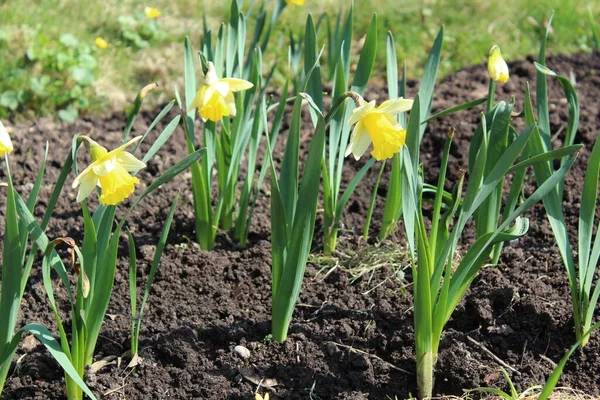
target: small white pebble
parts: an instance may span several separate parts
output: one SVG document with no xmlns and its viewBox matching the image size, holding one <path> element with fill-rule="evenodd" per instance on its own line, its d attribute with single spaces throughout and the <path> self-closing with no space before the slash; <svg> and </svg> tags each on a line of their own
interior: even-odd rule
<svg viewBox="0 0 600 400">
<path fill-rule="evenodd" d="M 251 354 L 249 350 L 246 347 L 239 345 L 234 348 L 234 352 L 238 355 L 243 359 L 249 359 Z"/>
</svg>

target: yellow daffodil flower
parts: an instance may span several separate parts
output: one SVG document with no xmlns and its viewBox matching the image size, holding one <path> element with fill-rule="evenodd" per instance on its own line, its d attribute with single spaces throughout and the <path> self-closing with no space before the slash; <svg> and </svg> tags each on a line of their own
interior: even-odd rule
<svg viewBox="0 0 600 400">
<path fill-rule="evenodd" d="M 216 122 L 221 120 L 225 116 L 236 116 L 236 107 L 233 92 L 250 89 L 254 84 L 245 80 L 233 78 L 225 78 L 219 79 L 216 73 L 213 63 L 209 62 L 203 85 L 197 93 L 189 109 L 197 107 L 199 114 L 204 121 L 209 120 Z"/>
<path fill-rule="evenodd" d="M 147 18 L 151 19 L 155 19 L 161 16 L 161 12 L 159 9 L 152 7 L 145 7 L 144 12 Z"/>
<path fill-rule="evenodd" d="M 255 400 L 269 400 L 270 398 L 270 397 L 269 393 L 265 393 L 264 397 L 258 393 L 256 393 L 255 396 Z"/>
<path fill-rule="evenodd" d="M 285 0 L 286 4 L 291 7 L 297 6 L 301 6 L 304 5 L 305 1 L 306 0 Z"/>
<path fill-rule="evenodd" d="M 0 122 L 0 157 L 4 156 L 6 154 L 10 154 L 13 150 L 13 145 L 9 135 L 1 121 Z"/>
<path fill-rule="evenodd" d="M 143 137 L 140 136 L 136 137 L 116 149 L 109 152 L 103 147 L 86 136 L 81 136 L 86 142 L 90 149 L 92 160 L 92 164 L 77 176 L 73 184 L 73 188 L 79 187 L 79 191 L 77 197 L 77 202 L 81 202 L 88 197 L 97 185 L 101 188 L 100 203 L 108 205 L 115 205 L 129 197 L 135 191 L 135 184 L 139 184 L 139 180 L 130 174 L 130 172 L 135 172 L 145 167 L 145 163 L 135 158 L 130 152 L 123 151 L 128 147 L 137 142 Z"/>
<path fill-rule="evenodd" d="M 109 43 L 104 39 L 101 37 L 96 37 L 95 42 L 96 46 L 100 49 L 105 49 L 109 47 Z"/>
<path fill-rule="evenodd" d="M 410 110 L 413 104 L 413 100 L 398 98 L 399 99 L 388 100 L 384 102 L 379 106 L 375 108 L 375 101 L 369 102 L 354 109 L 349 121 L 350 125 L 356 124 L 353 131 L 346 151 L 345 156 L 352 154 L 358 160 L 366 151 L 372 141 L 373 145 L 372 156 L 378 160 L 392 158 L 394 154 L 399 152 L 400 148 L 405 143 L 406 131 L 397 121 L 394 115 Z"/>
<path fill-rule="evenodd" d="M 493 80 L 500 83 L 505 83 L 509 78 L 509 72 L 508 67 L 505 61 L 502 56 L 500 48 L 495 44 L 491 49 L 489 53 L 488 60 L 488 71 L 491 78 Z"/>
</svg>

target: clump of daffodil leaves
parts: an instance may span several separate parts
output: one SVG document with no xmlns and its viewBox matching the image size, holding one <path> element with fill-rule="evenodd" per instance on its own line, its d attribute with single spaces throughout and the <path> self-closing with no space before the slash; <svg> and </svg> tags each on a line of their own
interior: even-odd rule
<svg viewBox="0 0 600 400">
<path fill-rule="evenodd" d="M 43 229 L 47 223 L 47 218 L 39 225 L 31 213 L 32 209 L 23 204 L 17 210 L 39 248 L 45 249 L 42 265 L 44 284 L 58 326 L 61 352 L 58 356 L 65 371 L 66 392 L 69 400 L 81 400 L 84 392 L 94 398 L 88 388 L 83 384 L 84 372 L 92 363 L 95 348 L 112 293 L 117 262 L 120 234 L 133 208 L 143 199 L 157 188 L 180 174 L 201 158 L 204 150 L 195 151 L 174 165 L 153 181 L 148 183 L 144 191 L 134 199 L 118 222 L 116 220 L 116 208 L 133 195 L 140 180 L 136 175 L 173 134 L 181 117 L 177 116 L 165 127 L 143 157 L 138 158 L 135 153 L 140 150 L 140 144 L 149 133 L 128 140 L 129 133 L 138 114 L 143 100 L 149 90 L 156 88 L 154 84 L 146 87 L 139 93 L 130 112 L 121 145 L 111 151 L 88 136 L 78 136 L 73 139 L 73 147 L 64 165 L 58 187 L 58 194 L 71 168 L 77 173 L 76 157 L 78 149 L 86 147 L 92 162 L 76 175 L 72 187 L 78 189 L 76 200 L 81 205 L 83 216 L 83 239 L 81 245 L 71 238 L 49 239 Z M 56 271 L 66 291 L 71 308 L 71 335 L 67 335 L 55 298 L 51 274 L 52 270 Z M 67 246 L 71 255 L 71 268 L 67 268 L 55 249 L 58 246 Z M 94 211 L 90 210 L 86 200 L 97 189 L 99 204 Z M 150 129 L 164 117 L 173 104 L 171 103 L 163 110 Z M 175 201 L 164 227 L 167 233 L 174 213 Z M 77 284 L 73 289 L 70 277 L 71 272 L 75 274 Z M 166 240 L 166 233 L 162 234 L 161 241 Z M 136 329 L 132 333 L 139 332 L 139 320 Z M 57 194 L 52 196 L 53 202 L 58 198 Z M 56 351 L 52 354 L 57 357 Z"/>
</svg>

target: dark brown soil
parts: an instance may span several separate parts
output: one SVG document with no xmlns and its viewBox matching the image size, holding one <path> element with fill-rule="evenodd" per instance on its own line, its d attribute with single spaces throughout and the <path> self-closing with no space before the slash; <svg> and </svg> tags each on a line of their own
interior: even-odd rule
<svg viewBox="0 0 600 400">
<path fill-rule="evenodd" d="M 201 251 L 193 241 L 194 235 L 189 172 L 149 196 L 137 209 L 127 224 L 137 239 L 139 259 L 139 286 L 144 285 L 156 241 L 174 194 L 180 189 L 183 199 L 152 292 L 139 341 L 143 362 L 134 373 L 114 361 L 86 379 L 95 393 L 109 399 L 251 399 L 261 379 L 277 381 L 270 391 L 273 399 L 366 399 L 405 398 L 416 392 L 410 284 L 396 279 L 390 266 L 379 269 L 370 285 L 365 279 L 351 285 L 349 275 L 338 268 L 323 280 L 318 265 L 309 264 L 287 342 L 279 344 L 265 340 L 270 332 L 270 286 L 269 199 L 263 191 L 247 249 L 236 248 L 225 232 L 219 235 L 216 251 Z M 482 350 L 481 345 L 517 371 L 510 374 L 519 391 L 541 383 L 575 340 L 567 278 L 541 205 L 531 212 L 531 229 L 527 236 L 506 246 L 499 265 L 484 269 L 449 322 L 442 341 L 436 376 L 436 393 L 461 396 L 462 390 L 483 386 L 507 388 L 496 361 Z M 50 151 L 46 183 L 37 212 L 41 214 L 74 134 L 88 134 L 108 147 L 118 144 L 125 119 L 121 113 L 106 119 L 87 119 L 64 125 L 45 118 L 28 125 L 9 127 L 16 149 L 11 158 L 15 184 L 22 194 L 27 194 L 39 166 L 45 141 L 49 141 Z M 584 167 L 592 144 L 599 130 L 600 53 L 550 57 L 547 66 L 561 74 L 575 77 L 581 104 L 581 121 L 578 138 L 587 147 L 567 178 L 566 211 L 571 231 L 575 232 Z M 40 345 L 18 349 L 18 364 L 9 377 L 2 399 L 63 399 L 63 375 L 51 356 Z M 469 139 L 479 119 L 481 108 L 436 120 L 429 125 L 422 148 L 427 182 L 436 181 L 442 145 L 451 125 L 458 130 L 452 148 L 448 188 L 466 166 Z M 97 359 L 127 352 L 130 321 L 126 251 L 122 252 L 116 279 L 115 290 L 97 348 Z M 433 112 L 486 95 L 488 71 L 480 64 L 448 77 L 437 86 Z M 584 350 L 576 351 L 559 383 L 593 396 L 600 395 L 600 340 L 596 334 Z M 347 207 L 340 236 L 340 249 L 347 253 L 356 248 L 378 168 L 374 168 L 361 183 Z M 80 239 L 81 218 L 70 177 L 47 232 L 50 237 L 69 236 Z M 41 280 L 41 270 L 35 267 L 23 302 L 21 322 L 40 322 L 55 329 Z M 172 140 L 139 176 L 142 182 L 149 182 L 187 153 L 182 132 L 177 130 Z M 499 87 L 499 99 L 516 95 L 520 111 L 526 82 L 535 85 L 535 70 L 530 59 L 510 64 L 511 81 Z M 560 87 L 552 79 L 549 83 L 553 133 L 565 128 L 567 110 Z M 387 172 L 379 190 L 372 232 L 377 232 L 387 184 Z M 142 134 L 155 115 L 150 112 L 138 120 L 133 134 Z M 363 163 L 347 160 L 344 176 L 347 183 Z M 239 344 L 249 348 L 251 357 L 244 361 L 232 349 Z M 404 244 L 401 231 L 384 244 L 388 249 Z M 372 89 L 368 97 L 386 99 L 385 89 Z M 417 87 L 414 82 L 409 89 L 414 96 Z"/>
</svg>

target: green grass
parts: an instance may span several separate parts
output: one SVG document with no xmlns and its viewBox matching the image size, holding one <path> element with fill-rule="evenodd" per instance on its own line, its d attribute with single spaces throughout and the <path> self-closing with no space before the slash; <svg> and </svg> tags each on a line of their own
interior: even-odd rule
<svg viewBox="0 0 600 400">
<path fill-rule="evenodd" d="M 228 1 L 158 0 L 146 4 L 130 0 L 87 1 L 81 0 L 43 1 L 23 0 L 7 0 L 0 5 L 0 92 L 20 89 L 6 86 L 8 81 L 3 77 L 24 59 L 28 44 L 20 26 L 25 24 L 35 28 L 56 41 L 62 33 L 70 33 L 89 46 L 97 60 L 96 78 L 88 95 L 92 97 L 86 107 L 88 113 L 99 113 L 121 109 L 131 102 L 139 89 L 150 81 L 158 81 L 164 91 L 155 91 L 149 97 L 150 105 L 171 100 L 173 86 L 182 82 L 182 39 L 188 34 L 197 48 L 202 28 L 202 18 L 205 14 L 210 27 L 216 30 L 220 21 L 227 19 Z M 600 1 L 584 5 L 565 0 L 536 1 L 528 3 L 516 0 L 497 2 L 474 0 L 413 2 L 408 0 L 392 2 L 385 0 L 355 0 L 355 38 L 360 38 L 365 33 L 374 9 L 379 15 L 381 44 L 378 54 L 375 79 L 383 82 L 385 33 L 391 29 L 397 42 L 397 52 L 401 62 L 406 61 L 409 78 L 418 78 L 435 34 L 443 24 L 445 28 L 445 40 L 441 70 L 442 75 L 453 72 L 466 65 L 483 62 L 490 47 L 498 43 L 507 61 L 516 60 L 538 52 L 539 38 L 553 9 L 555 14 L 549 48 L 552 53 L 571 53 L 591 50 L 593 45 L 589 11 L 595 16 L 596 25 L 600 16 Z M 150 48 L 136 49 L 129 47 L 120 37 L 119 16 L 143 15 L 144 5 L 158 7 L 162 12 L 159 22 L 165 34 L 163 38 L 152 41 Z M 340 8 L 346 10 L 351 2 L 344 0 L 307 0 L 306 5 L 291 11 L 286 8 L 276 28 L 266 60 L 284 59 L 287 52 L 284 46 L 277 49 L 279 32 L 288 27 L 297 33 L 302 31 L 306 13 L 310 12 L 317 16 L 324 12 L 333 16 Z M 96 49 L 94 39 L 98 36 L 105 38 L 111 44 L 107 50 Z M 53 106 L 50 98 L 42 111 L 46 113 L 52 112 Z M 38 105 L 35 110 L 23 113 L 25 117 L 35 116 Z"/>
</svg>

